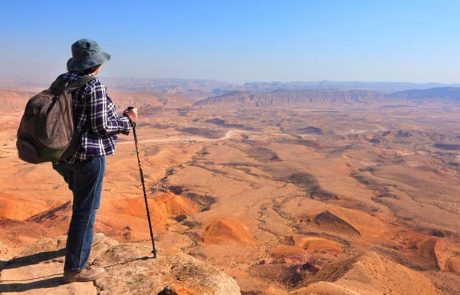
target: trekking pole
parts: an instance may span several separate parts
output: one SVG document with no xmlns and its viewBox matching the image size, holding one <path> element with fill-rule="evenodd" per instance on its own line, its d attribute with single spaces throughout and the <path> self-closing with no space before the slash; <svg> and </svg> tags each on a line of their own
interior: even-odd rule
<svg viewBox="0 0 460 295">
<path fill-rule="evenodd" d="M 132 127 L 137 157 L 140 175 L 140 177 L 142 185 L 145 204 L 147 216 L 149 227 L 150 236 L 152 245 L 152 253 L 154 258 L 156 258 L 156 251 L 153 233 L 151 220 L 146 190 L 145 185 L 144 176 L 142 168 L 142 163 L 140 159 L 140 153 L 137 136 L 136 129 L 136 124 L 135 122 L 131 122 Z M 131 106 L 127 108 L 130 110 L 135 108 Z"/>
</svg>

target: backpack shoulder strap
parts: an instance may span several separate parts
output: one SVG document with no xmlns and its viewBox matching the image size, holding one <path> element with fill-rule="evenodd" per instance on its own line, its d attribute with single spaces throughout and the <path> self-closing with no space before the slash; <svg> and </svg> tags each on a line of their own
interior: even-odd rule
<svg viewBox="0 0 460 295">
<path fill-rule="evenodd" d="M 64 78 L 64 74 L 58 76 L 54 82 L 50 85 L 49 90 L 50 91 L 56 94 L 58 94 L 62 92 L 65 88 L 66 86 L 66 82 Z"/>
<path fill-rule="evenodd" d="M 77 80 L 67 84 L 65 88 L 71 91 L 79 88 L 86 84 L 88 82 L 92 80 L 96 79 L 96 77 L 88 75 L 83 75 L 85 76 L 82 76 Z"/>
<path fill-rule="evenodd" d="M 96 77 L 88 75 L 81 76 L 78 80 L 71 82 L 66 81 L 64 78 L 65 74 L 61 74 L 63 75 L 58 76 L 56 80 L 52 83 L 49 89 L 51 92 L 59 95 L 61 93 L 65 90 L 67 90 L 71 91 L 77 89 L 81 87 L 91 80 L 96 79 Z"/>
</svg>

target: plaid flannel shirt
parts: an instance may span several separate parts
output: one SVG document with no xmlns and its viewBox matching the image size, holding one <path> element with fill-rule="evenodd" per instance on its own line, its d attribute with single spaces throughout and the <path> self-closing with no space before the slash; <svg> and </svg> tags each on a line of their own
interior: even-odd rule
<svg viewBox="0 0 460 295">
<path fill-rule="evenodd" d="M 110 155 L 115 153 L 115 147 L 118 133 L 129 134 L 130 128 L 130 123 L 128 118 L 118 115 L 114 104 L 106 92 L 106 88 L 97 77 L 73 92 L 73 115 L 76 128 L 76 132 L 81 132 L 81 141 L 76 151 L 69 162 L 82 161 L 97 156 Z M 78 80 L 80 74 L 73 72 L 64 73 L 64 79 L 70 82 Z"/>
</svg>

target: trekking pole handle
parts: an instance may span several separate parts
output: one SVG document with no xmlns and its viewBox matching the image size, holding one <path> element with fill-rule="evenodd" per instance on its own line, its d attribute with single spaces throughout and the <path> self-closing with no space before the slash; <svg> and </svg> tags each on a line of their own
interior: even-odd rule
<svg viewBox="0 0 460 295">
<path fill-rule="evenodd" d="M 132 127 L 136 127 L 136 122 L 134 122 L 129 119 L 130 123 L 131 123 Z M 128 105 L 127 110 L 131 110 L 135 108 L 134 106 L 129 106 Z"/>
</svg>

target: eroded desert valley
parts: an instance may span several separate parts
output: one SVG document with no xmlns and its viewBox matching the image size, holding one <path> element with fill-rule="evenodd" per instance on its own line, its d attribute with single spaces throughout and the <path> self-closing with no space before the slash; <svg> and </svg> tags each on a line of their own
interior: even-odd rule
<svg viewBox="0 0 460 295">
<path fill-rule="evenodd" d="M 133 104 L 139 107 L 141 120 L 137 128 L 159 256 L 170 251 L 183 252 L 209 264 L 235 278 L 243 294 L 460 294 L 460 105 L 458 101 L 442 97 L 436 98 L 399 92 L 393 95 L 384 92 L 364 90 L 308 90 L 232 91 L 210 94 L 212 86 L 204 83 L 172 92 L 167 89 L 127 89 L 115 83 L 109 93 L 120 109 Z M 63 181 L 49 164 L 31 165 L 18 159 L 15 143 L 17 127 L 26 101 L 37 89 L 1 90 L 2 112 L 0 119 L 0 266 L 38 240 L 65 235 L 71 214 L 71 195 Z M 101 207 L 97 219 L 96 230 L 121 243 L 136 242 L 148 245 L 149 237 L 133 139 L 131 135 L 120 137 L 116 155 L 109 157 Z M 3 279 L 12 270 L 7 267 L 1 271 Z"/>
</svg>

